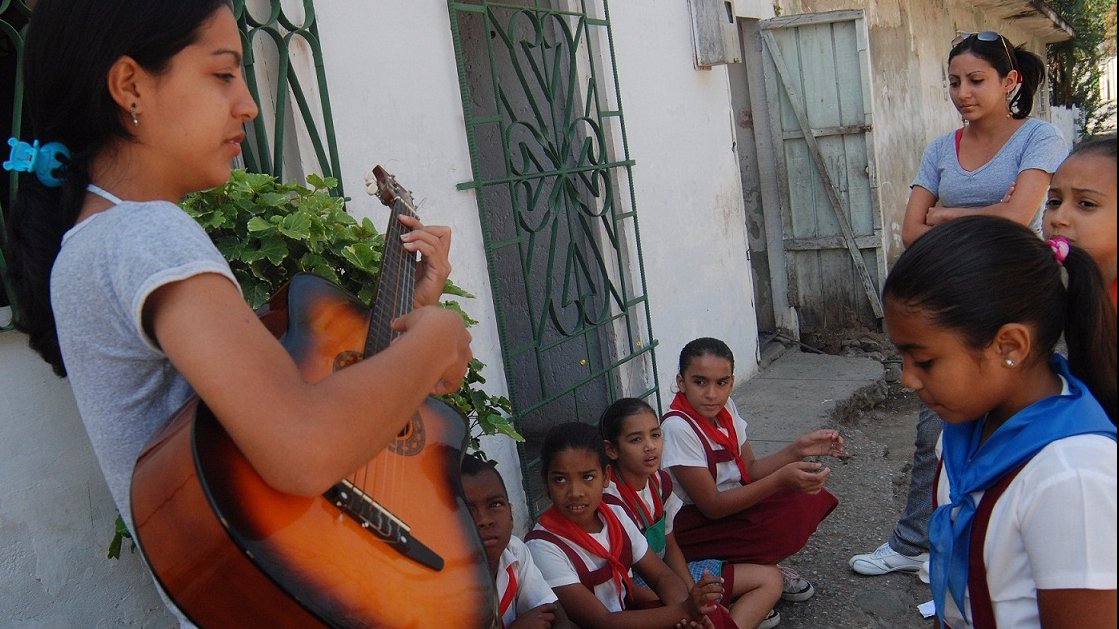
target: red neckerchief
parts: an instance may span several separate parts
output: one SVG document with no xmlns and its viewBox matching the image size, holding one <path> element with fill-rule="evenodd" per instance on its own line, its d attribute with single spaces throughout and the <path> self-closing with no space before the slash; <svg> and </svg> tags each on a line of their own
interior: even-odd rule
<svg viewBox="0 0 1119 629">
<path fill-rule="evenodd" d="M 507 571 L 509 580 L 499 604 L 499 618 L 501 618 L 503 628 L 505 627 L 504 622 L 504 615 L 514 600 L 517 590 L 518 585 L 514 568 L 514 564 L 510 563 L 507 567 Z"/>
<path fill-rule="evenodd" d="M 704 418 L 696 411 L 682 392 L 677 392 L 669 407 L 684 413 L 691 417 L 709 441 L 722 447 L 731 453 L 740 473 L 742 482 L 746 483 L 750 482 L 750 475 L 741 456 L 741 449 L 739 444 L 733 419 L 728 409 L 724 406 L 719 412 L 715 419 L 728 433 L 722 433 L 712 422 Z"/>
<path fill-rule="evenodd" d="M 620 562 L 626 533 L 619 518 L 604 504 L 600 503 L 596 511 L 604 519 L 611 550 L 607 550 L 595 539 L 571 520 L 561 515 L 554 506 L 550 507 L 539 516 L 538 523 L 546 529 L 570 540 L 588 552 L 607 561 L 610 566 L 614 582 L 624 606 L 624 597 L 631 580 L 629 576 L 630 567 Z"/>
<path fill-rule="evenodd" d="M 635 489 L 629 486 L 621 475 L 618 475 L 612 466 L 610 470 L 610 477 L 614 482 L 624 502 L 629 505 L 634 512 L 642 516 L 644 520 L 643 526 L 650 526 L 659 520 L 664 514 L 658 475 L 654 473 L 647 481 L 652 497 L 655 512 L 650 516 L 644 501 Z"/>
</svg>

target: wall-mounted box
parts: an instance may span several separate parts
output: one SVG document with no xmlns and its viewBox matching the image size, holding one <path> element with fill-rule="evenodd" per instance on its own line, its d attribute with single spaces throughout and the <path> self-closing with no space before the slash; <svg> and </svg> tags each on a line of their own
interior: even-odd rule
<svg viewBox="0 0 1119 629">
<path fill-rule="evenodd" d="M 734 0 L 689 0 L 689 4 L 692 20 L 695 55 L 695 65 L 700 68 L 708 68 L 714 65 L 741 62 L 741 56 L 738 31 L 736 23 Z"/>
</svg>

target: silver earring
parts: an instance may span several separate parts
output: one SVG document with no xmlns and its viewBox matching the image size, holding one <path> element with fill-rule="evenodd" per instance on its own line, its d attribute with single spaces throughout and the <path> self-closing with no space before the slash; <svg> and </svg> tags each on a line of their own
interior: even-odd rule
<svg viewBox="0 0 1119 629">
<path fill-rule="evenodd" d="M 1009 358 L 1005 358 L 1003 361 L 1004 366 L 1009 367 L 1014 367 L 1015 363 L 1013 359 Z"/>
<path fill-rule="evenodd" d="M 131 119 L 133 126 L 139 126 L 139 121 L 136 110 L 136 104 L 132 103 L 130 110 Z"/>
</svg>

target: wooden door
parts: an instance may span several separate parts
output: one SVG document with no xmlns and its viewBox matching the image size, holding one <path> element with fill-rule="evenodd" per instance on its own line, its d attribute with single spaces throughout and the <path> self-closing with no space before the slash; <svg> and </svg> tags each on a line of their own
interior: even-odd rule
<svg viewBox="0 0 1119 629">
<path fill-rule="evenodd" d="M 862 10 L 848 10 L 823 13 L 785 16 L 760 22 L 767 105 L 776 159 L 783 242 L 787 264 L 789 303 L 796 308 L 802 332 L 846 329 L 861 326 L 875 329 L 883 316 L 879 290 L 885 277 L 885 257 L 874 155 L 868 39 Z"/>
</svg>

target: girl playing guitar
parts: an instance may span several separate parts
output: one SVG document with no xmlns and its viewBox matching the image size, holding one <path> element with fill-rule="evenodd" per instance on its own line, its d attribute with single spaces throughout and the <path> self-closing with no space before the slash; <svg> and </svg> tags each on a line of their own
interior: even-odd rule
<svg viewBox="0 0 1119 629">
<path fill-rule="evenodd" d="M 25 79 L 31 133 L 40 143 L 61 143 L 39 154 L 41 175 L 22 174 L 19 197 L 9 220 L 11 275 L 19 308 L 16 324 L 57 374 L 69 377 L 82 418 L 118 509 L 132 530 L 129 487 L 133 465 L 142 447 L 174 410 L 196 391 L 252 467 L 270 488 L 296 496 L 316 496 L 384 450 L 429 396 L 457 390 L 471 357 L 470 338 L 459 315 L 435 305 L 449 272 L 450 230 L 402 216 L 404 249 L 420 253 L 412 310 L 391 323 L 400 336 L 380 354 L 309 383 L 286 351 L 243 300 L 230 269 L 203 230 L 175 205 L 185 194 L 223 184 L 244 137 L 243 126 L 259 113 L 242 75 L 242 40 L 229 2 L 222 0 L 39 0 L 27 31 Z"/>
</svg>

